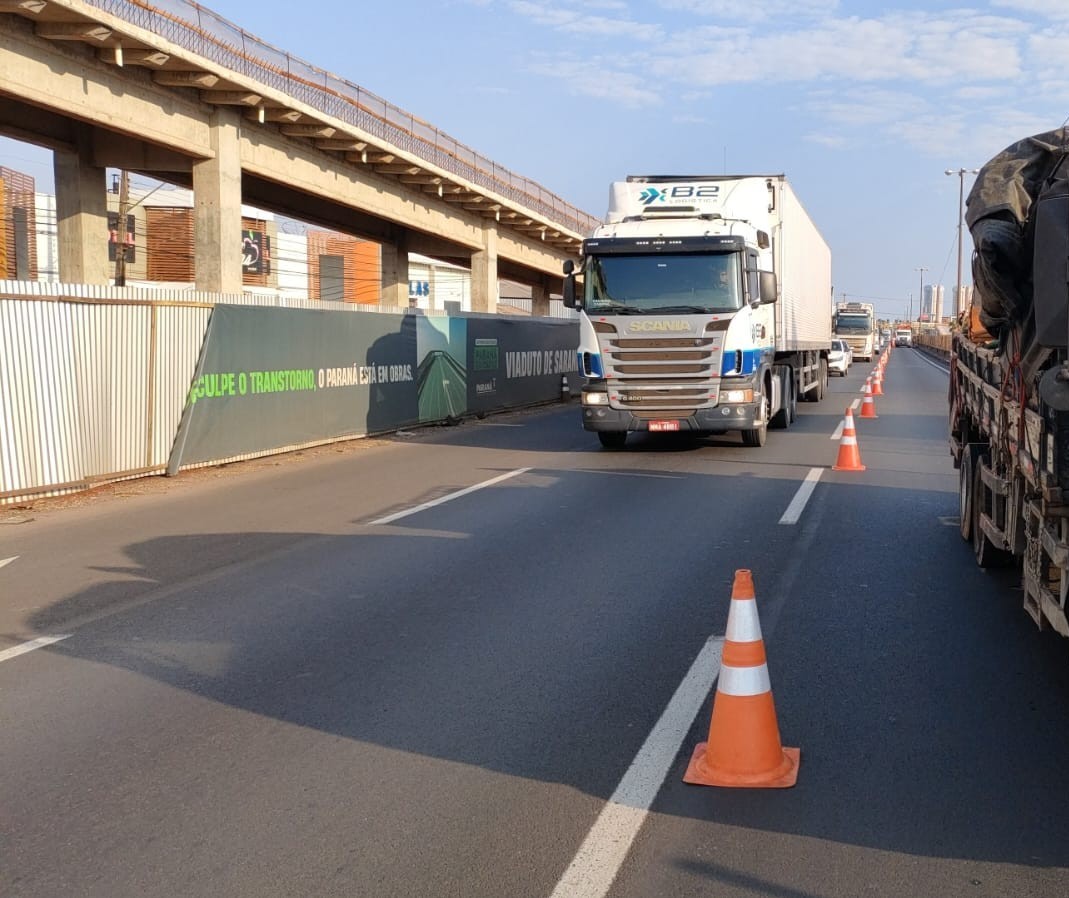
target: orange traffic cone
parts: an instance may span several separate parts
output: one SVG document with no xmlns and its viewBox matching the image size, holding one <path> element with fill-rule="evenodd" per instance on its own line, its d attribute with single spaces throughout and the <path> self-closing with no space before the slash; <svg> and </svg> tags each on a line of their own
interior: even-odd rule
<svg viewBox="0 0 1069 898">
<path fill-rule="evenodd" d="M 864 396 L 859 417 L 862 418 L 869 418 L 874 419 L 878 417 L 875 410 L 875 406 L 873 398 L 871 382 L 872 378 L 870 377 L 866 379 L 863 391 Z"/>
<path fill-rule="evenodd" d="M 796 785 L 800 758 L 800 749 L 782 747 L 770 685 L 765 652 L 755 600 L 752 576 L 750 570 L 736 570 L 721 665 L 707 742 L 698 743 L 683 779 L 690 784 L 733 787 L 780 788 Z"/>
<path fill-rule="evenodd" d="M 852 409 L 848 406 L 845 413 L 842 437 L 840 441 L 837 461 L 831 470 L 840 471 L 865 471 L 865 467 L 861 462 L 859 447 L 857 441 L 853 418 Z"/>
<path fill-rule="evenodd" d="M 882 386 L 882 369 L 878 366 L 875 370 L 872 380 L 872 396 L 883 395 Z"/>
</svg>

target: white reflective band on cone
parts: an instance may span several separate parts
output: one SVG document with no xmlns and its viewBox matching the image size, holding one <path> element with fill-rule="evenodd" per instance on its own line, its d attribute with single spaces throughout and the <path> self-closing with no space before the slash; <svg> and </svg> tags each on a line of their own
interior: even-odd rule
<svg viewBox="0 0 1069 898">
<path fill-rule="evenodd" d="M 734 667 L 726 665 L 721 666 L 718 682 L 718 692 L 728 695 L 737 696 L 748 696 L 761 695 L 771 691 L 767 664 L 748 667 Z"/>
<path fill-rule="evenodd" d="M 760 641 L 762 637 L 759 619 L 755 601 L 751 599 L 734 599 L 731 603 L 725 636 L 725 640 L 739 643 Z"/>
<path fill-rule="evenodd" d="M 841 441 L 841 445 L 857 445 L 856 437 L 854 436 L 844 435 Z"/>
</svg>

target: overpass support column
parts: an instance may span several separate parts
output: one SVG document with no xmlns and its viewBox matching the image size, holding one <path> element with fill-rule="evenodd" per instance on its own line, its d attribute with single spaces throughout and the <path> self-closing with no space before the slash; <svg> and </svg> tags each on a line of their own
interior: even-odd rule
<svg viewBox="0 0 1069 898">
<path fill-rule="evenodd" d="M 81 147 L 73 150 L 55 149 L 53 163 L 56 193 L 59 279 L 63 283 L 109 284 L 111 275 L 108 259 L 108 239 L 106 169 L 91 164 L 88 142 L 80 140 Z"/>
<path fill-rule="evenodd" d="M 215 153 L 213 158 L 193 163 L 195 254 L 194 264 L 196 290 L 229 294 L 241 294 L 242 288 L 241 245 L 241 207 L 240 112 L 221 106 L 212 113 L 210 124 L 211 147 Z"/>
<path fill-rule="evenodd" d="M 484 227 L 484 249 L 474 252 L 471 258 L 471 308 L 473 312 L 496 313 L 498 293 L 498 234 L 495 222 L 488 222 Z"/>
<path fill-rule="evenodd" d="M 383 306 L 405 308 L 409 307 L 408 241 L 406 232 L 400 232 L 391 243 L 382 243 L 381 248 L 381 302 Z"/>
<path fill-rule="evenodd" d="M 532 299 L 532 316 L 541 317 L 548 317 L 550 313 L 550 298 L 549 289 L 544 281 L 539 284 L 531 286 Z"/>
</svg>

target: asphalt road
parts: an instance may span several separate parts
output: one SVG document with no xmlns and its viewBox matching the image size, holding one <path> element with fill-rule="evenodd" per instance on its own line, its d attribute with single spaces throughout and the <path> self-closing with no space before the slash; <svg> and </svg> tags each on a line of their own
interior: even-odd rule
<svg viewBox="0 0 1069 898">
<path fill-rule="evenodd" d="M 957 478 L 946 446 L 946 371 L 916 350 L 895 349 L 873 420 L 855 418 L 864 472 L 833 472 L 844 408 L 857 401 L 867 365 L 858 364 L 822 404 L 802 404 L 792 429 L 772 432 L 764 449 L 744 449 L 738 439 L 632 438 L 624 452 L 605 452 L 581 428 L 575 403 L 127 488 L 102 499 L 4 512 L 0 528 L 0 896 L 456 896 L 460 898 L 699 896 L 1008 896 L 1069 895 L 1069 764 L 1069 645 L 1032 625 L 1011 571 L 980 572 L 957 531 Z M 752 569 L 782 742 L 802 749 L 798 784 L 790 790 L 719 789 L 681 782 L 694 745 L 705 739 L 734 571 Z M 58 641 L 26 652 L 42 636 Z"/>
</svg>

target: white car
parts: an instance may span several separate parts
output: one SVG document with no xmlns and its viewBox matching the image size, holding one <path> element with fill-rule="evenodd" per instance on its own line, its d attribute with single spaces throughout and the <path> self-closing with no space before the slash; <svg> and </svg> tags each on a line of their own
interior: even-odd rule
<svg viewBox="0 0 1069 898">
<path fill-rule="evenodd" d="M 851 349 L 844 339 L 833 339 L 831 351 L 828 356 L 828 369 L 830 374 L 838 374 L 844 377 L 848 372 L 850 366 L 853 362 L 853 355 Z"/>
</svg>

